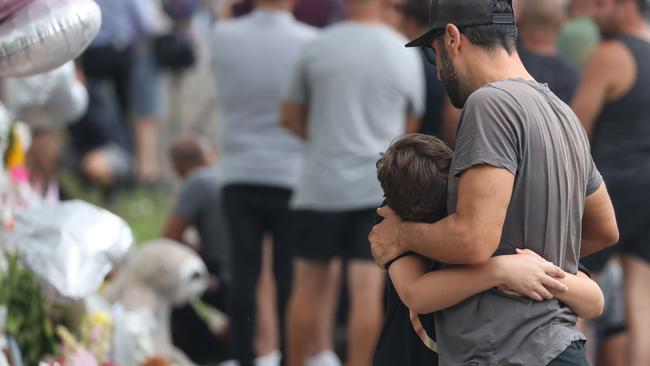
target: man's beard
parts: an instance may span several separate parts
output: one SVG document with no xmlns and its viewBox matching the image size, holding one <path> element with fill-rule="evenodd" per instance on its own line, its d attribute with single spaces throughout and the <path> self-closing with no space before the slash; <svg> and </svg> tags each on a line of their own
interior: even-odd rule
<svg viewBox="0 0 650 366">
<path fill-rule="evenodd" d="M 460 95 L 460 86 L 459 77 L 447 52 L 444 47 L 440 47 L 441 49 L 440 53 L 441 63 L 438 67 L 439 67 L 440 78 L 444 86 L 448 96 L 453 106 L 461 110 L 464 106 L 465 102 Z"/>
</svg>

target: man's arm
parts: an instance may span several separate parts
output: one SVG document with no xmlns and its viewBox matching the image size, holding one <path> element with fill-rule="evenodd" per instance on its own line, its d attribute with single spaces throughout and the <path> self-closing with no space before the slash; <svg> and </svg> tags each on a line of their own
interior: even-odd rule
<svg viewBox="0 0 650 366">
<path fill-rule="evenodd" d="M 572 107 L 590 137 L 592 136 L 594 125 L 605 103 L 621 96 L 631 88 L 634 82 L 635 74 L 635 67 L 633 58 L 628 49 L 619 42 L 607 42 L 600 45 L 593 53 L 585 69 L 581 84 L 573 100 Z"/>
<path fill-rule="evenodd" d="M 172 215 L 169 219 L 163 231 L 163 237 L 173 240 L 182 244 L 183 240 L 183 236 L 185 232 L 189 226 L 188 222 L 183 218 L 177 215 Z"/>
<path fill-rule="evenodd" d="M 304 104 L 300 104 L 291 102 L 285 102 L 283 105 L 281 115 L 281 120 L 282 126 L 288 129 L 294 134 L 304 140 L 307 140 L 307 108 Z"/>
<path fill-rule="evenodd" d="M 582 235 L 581 256 L 583 257 L 597 252 L 617 243 L 619 239 L 619 234 L 617 222 L 614 209 L 610 198 L 604 183 L 603 182 L 597 191 L 586 198 L 585 206 L 582 223 L 583 227 Z"/>
<path fill-rule="evenodd" d="M 405 133 L 408 134 L 413 134 L 418 132 L 420 128 L 422 120 L 423 119 L 419 116 L 415 115 L 408 114 L 410 115 L 407 115 Z"/>
<path fill-rule="evenodd" d="M 456 213 L 434 224 L 404 222 L 389 208 L 381 208 L 378 213 L 384 217 L 384 221 L 373 228 L 369 238 L 372 245 L 372 251 L 379 265 L 383 267 L 386 263 L 402 254 L 410 251 L 439 262 L 451 264 L 479 264 L 487 262 L 498 248 L 514 185 L 514 175 L 507 170 L 486 165 L 475 166 L 464 172 L 460 178 Z"/>
</svg>

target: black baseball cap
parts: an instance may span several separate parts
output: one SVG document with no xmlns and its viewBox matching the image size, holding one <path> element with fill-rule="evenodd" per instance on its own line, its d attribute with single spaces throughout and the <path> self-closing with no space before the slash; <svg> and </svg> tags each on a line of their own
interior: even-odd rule
<svg viewBox="0 0 650 366">
<path fill-rule="evenodd" d="M 444 34 L 444 30 L 447 24 L 453 24 L 460 28 L 465 27 L 498 24 L 510 25 L 515 24 L 515 17 L 511 7 L 509 12 L 497 13 L 494 12 L 494 4 L 496 0 L 433 0 L 431 5 L 430 14 L 430 30 L 421 36 L 406 45 L 406 47 L 417 47 L 430 46 L 432 41 L 439 36 Z M 511 4 L 513 0 L 508 0 Z"/>
</svg>

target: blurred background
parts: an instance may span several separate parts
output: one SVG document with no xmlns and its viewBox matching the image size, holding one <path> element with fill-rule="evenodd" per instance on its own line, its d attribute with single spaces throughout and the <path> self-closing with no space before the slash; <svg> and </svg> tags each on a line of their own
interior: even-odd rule
<svg viewBox="0 0 650 366">
<path fill-rule="evenodd" d="M 347 29 L 349 36 L 380 43 L 396 53 L 405 52 L 404 59 L 390 61 L 381 51 L 358 50 L 374 73 L 366 80 L 381 78 L 399 68 L 390 62 L 413 66 L 411 72 L 396 76 L 407 83 L 391 100 L 402 98 L 407 117 L 418 116 L 414 125 L 401 115 L 402 132 L 432 133 L 452 146 L 460 112 L 451 106 L 435 70 L 420 53 L 391 48 L 414 38 L 428 28 L 428 0 L 257 0 L 96 0 L 102 11 L 102 26 L 97 37 L 77 60 L 45 75 L 4 80 L 3 102 L 31 127 L 33 135 L 27 157 L 32 187 L 44 201 L 80 199 L 105 208 L 126 220 L 139 244 L 163 237 L 186 244 L 201 256 L 214 280 L 203 300 L 223 313 L 226 325 L 214 325 L 197 315 L 196 306 L 178 306 L 170 320 L 174 344 L 196 364 L 249 364 L 252 351 L 256 365 L 279 365 L 284 343 L 280 324 L 289 300 L 283 285 L 292 281 L 279 267 L 283 259 L 291 266 L 292 256 L 273 246 L 292 225 L 273 221 L 287 211 L 291 190 L 305 182 L 296 171 L 306 153 L 309 160 L 317 150 L 308 138 L 306 151 L 289 129 L 300 136 L 300 128 L 280 119 L 308 111 L 283 107 L 305 104 L 309 91 L 301 93 L 301 84 L 320 82 L 302 70 L 324 68 L 334 52 L 352 68 L 359 66 L 345 56 L 355 42 L 309 48 L 309 42 L 330 27 L 364 20 L 363 9 L 371 9 L 376 33 L 392 32 L 379 38 Z M 551 88 L 562 100 L 570 104 L 580 84 L 582 71 L 601 39 L 598 24 L 591 18 L 598 9 L 624 0 L 518 0 L 520 54 L 531 74 Z M 359 333 L 345 324 L 362 317 L 353 306 L 371 311 L 382 303 L 373 294 L 351 301 L 347 288 L 383 287 L 382 283 L 359 282 L 347 260 L 334 254 L 319 283 L 330 308 L 319 312 L 326 319 L 309 347 L 310 365 L 339 365 L 347 359 L 350 365 L 368 366 L 376 334 L 380 321 L 371 317 L 358 324 Z M 615 256 L 598 277 L 609 303 L 604 318 L 584 328 L 591 334 L 590 353 L 595 365 L 625 365 L 626 324 L 624 311 L 622 270 Z M 344 151 L 347 133 L 364 141 L 363 128 L 341 124 L 324 141 Z M 377 139 L 379 146 L 358 156 L 377 156 L 398 133 Z M 246 313 L 238 314 L 227 301 L 233 288 Z M 245 239 L 254 241 L 256 250 L 232 255 Z M 341 110 L 329 116 L 345 116 L 347 106 L 337 104 L 326 107 Z M 351 192 L 354 188 L 333 179 L 334 189 Z M 331 79 L 354 77 L 333 67 Z M 369 342 L 353 342 L 350 335 L 367 333 Z M 372 209 L 371 205 L 344 205 L 342 209 Z M 260 40 L 265 31 L 279 37 Z M 366 126 L 372 131 L 385 128 L 379 124 Z M 343 164 L 323 169 L 349 169 Z M 247 332 L 236 329 L 243 320 Z M 253 240 L 244 234 L 259 231 Z M 367 89 L 381 88 L 368 81 Z M 352 346 L 361 354 L 350 355 Z M 364 100 L 351 95 L 354 103 Z M 266 14 L 283 13 L 280 18 Z"/>
</svg>

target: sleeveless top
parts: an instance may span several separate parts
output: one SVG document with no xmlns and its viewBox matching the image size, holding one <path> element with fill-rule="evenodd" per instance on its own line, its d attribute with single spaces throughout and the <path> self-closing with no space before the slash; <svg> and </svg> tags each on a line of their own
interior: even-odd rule
<svg viewBox="0 0 650 366">
<path fill-rule="evenodd" d="M 603 110 L 595 126 L 592 148 L 594 159 L 597 164 L 607 183 L 611 188 L 628 187 L 632 184 L 636 186 L 647 186 L 650 182 L 650 62 L 650 43 L 631 36 L 625 36 L 618 39 L 632 52 L 637 68 L 637 79 L 633 88 L 624 96 L 618 100 L 604 106 Z"/>
</svg>

